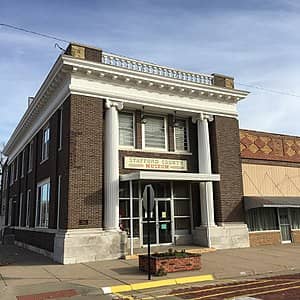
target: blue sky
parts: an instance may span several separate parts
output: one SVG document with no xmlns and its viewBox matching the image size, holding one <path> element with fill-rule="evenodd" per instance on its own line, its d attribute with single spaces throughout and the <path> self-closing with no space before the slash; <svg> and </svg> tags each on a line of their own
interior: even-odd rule
<svg viewBox="0 0 300 300">
<path fill-rule="evenodd" d="M 97 46 L 107 51 L 183 69 L 204 73 L 221 73 L 234 76 L 237 83 L 244 83 L 300 95 L 300 41 L 299 26 L 300 1 L 294 0 L 260 0 L 236 1 L 162 0 L 113 0 L 107 1 L 85 0 L 28 0 L 24 1 L 8 0 L 0 0 L 0 23 L 6 23 L 57 36 L 65 39 Z M 0 118 L 0 142 L 6 142 L 27 107 L 27 97 L 34 95 L 59 54 L 59 50 L 54 47 L 54 41 L 0 27 L 0 87 L 1 91 L 0 102 L 1 111 Z M 247 99 L 239 103 L 240 127 L 282 133 L 300 135 L 299 117 L 300 107 L 300 98 L 277 94 L 237 85 L 240 88 L 250 90 L 251 94 Z M 60 43 L 64 48 L 67 44 Z"/>
</svg>

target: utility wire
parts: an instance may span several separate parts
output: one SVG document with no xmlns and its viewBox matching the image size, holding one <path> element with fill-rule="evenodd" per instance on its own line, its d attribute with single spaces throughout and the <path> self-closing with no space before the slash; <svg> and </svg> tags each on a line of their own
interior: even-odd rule
<svg viewBox="0 0 300 300">
<path fill-rule="evenodd" d="M 50 35 L 37 32 L 12 25 L 4 23 L 0 23 L 0 26 L 6 27 L 12 29 L 28 33 L 36 35 L 41 37 L 50 39 L 66 43 L 71 43 L 71 41 L 57 37 L 53 35 Z M 288 96 L 300 98 L 300 95 L 283 91 L 270 89 L 255 85 L 248 84 L 236 82 L 239 85 L 260 90 L 267 92 L 283 95 Z M 55 47 L 60 48 L 58 49 L 65 50 L 58 45 L 59 44 L 55 44 Z"/>
<path fill-rule="evenodd" d="M 8 24 L 2 23 L 0 23 L 0 26 L 6 27 L 12 29 L 21 31 L 32 34 L 42 37 L 50 39 L 67 43 L 70 43 L 70 41 L 61 38 L 55 37 L 56 36 L 41 33 L 29 30 L 23 28 Z"/>
</svg>

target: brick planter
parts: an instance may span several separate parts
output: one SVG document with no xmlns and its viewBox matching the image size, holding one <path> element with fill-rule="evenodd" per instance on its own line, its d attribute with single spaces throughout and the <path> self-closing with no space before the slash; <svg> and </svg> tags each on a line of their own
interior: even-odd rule
<svg viewBox="0 0 300 300">
<path fill-rule="evenodd" d="M 151 255 L 150 260 L 150 266 L 151 274 L 158 274 L 160 270 L 162 270 L 167 273 L 177 272 L 181 271 L 185 271 L 200 270 L 201 268 L 201 255 L 199 254 L 185 253 L 185 257 L 170 256 L 166 256 L 158 257 L 160 256 Z M 148 272 L 148 255 L 139 255 L 139 270 L 144 272 Z"/>
</svg>

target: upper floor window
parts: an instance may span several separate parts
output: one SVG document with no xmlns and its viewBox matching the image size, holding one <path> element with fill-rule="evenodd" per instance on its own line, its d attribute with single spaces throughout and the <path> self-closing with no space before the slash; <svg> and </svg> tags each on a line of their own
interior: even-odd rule
<svg viewBox="0 0 300 300">
<path fill-rule="evenodd" d="M 48 178 L 48 180 L 38 184 L 37 187 L 37 193 L 36 214 L 36 225 L 37 227 L 41 227 L 48 228 L 49 212 L 50 190 L 50 181 Z"/>
<path fill-rule="evenodd" d="M 145 119 L 144 128 L 144 144 L 145 148 L 165 149 L 167 148 L 166 141 L 166 121 L 164 117 L 150 116 L 145 116 L 144 119 Z"/>
<path fill-rule="evenodd" d="M 134 121 L 134 117 L 133 113 L 127 113 L 121 112 L 123 113 L 119 113 L 119 145 L 122 146 L 134 147 Z"/>
<path fill-rule="evenodd" d="M 61 150 L 62 148 L 63 131 L 63 111 L 61 107 L 58 111 L 58 150 Z"/>
<path fill-rule="evenodd" d="M 17 156 L 15 161 L 16 161 L 14 173 L 14 180 L 17 181 L 19 172 L 19 157 Z"/>
<path fill-rule="evenodd" d="M 187 121 L 185 120 L 176 120 L 174 128 L 175 134 L 175 150 L 178 151 L 188 151 L 189 149 L 188 134 L 188 130 Z"/>
<path fill-rule="evenodd" d="M 42 151 L 41 160 L 44 161 L 48 159 L 49 155 L 49 151 L 50 135 L 50 130 L 49 126 L 48 126 L 43 129 L 42 144 Z"/>
<path fill-rule="evenodd" d="M 14 181 L 15 171 L 15 162 L 12 162 L 11 166 L 10 167 L 10 185 L 12 185 Z"/>
<path fill-rule="evenodd" d="M 33 140 L 32 140 L 29 145 L 28 158 L 28 172 L 31 172 L 32 171 L 33 163 Z"/>
<path fill-rule="evenodd" d="M 25 150 L 22 151 L 21 160 L 21 177 L 24 177 L 25 163 Z"/>
</svg>

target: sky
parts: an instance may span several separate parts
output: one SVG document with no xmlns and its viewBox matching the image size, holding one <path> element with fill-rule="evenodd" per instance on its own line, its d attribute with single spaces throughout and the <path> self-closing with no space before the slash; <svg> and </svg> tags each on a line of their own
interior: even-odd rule
<svg viewBox="0 0 300 300">
<path fill-rule="evenodd" d="M 300 17 L 300 1 L 296 0 L 218 0 L 203 1 L 199 0 L 79 0 L 28 0 L 24 1 L 10 0 L 0 0 L 0 23 L 6 23 L 27 29 L 53 35 L 69 41 L 75 41 L 99 47 L 105 51 L 191 71 L 210 74 L 219 73 L 234 76 L 236 87 L 252 93 L 238 104 L 240 127 L 250 129 L 296 135 L 300 135 L 299 115 L 300 109 Z M 26 109 L 28 96 L 34 96 L 61 51 L 54 47 L 55 41 L 0 26 L 0 143 L 7 141 Z M 279 91 L 281 93 L 274 93 L 242 85 L 261 86 L 266 89 Z M 66 43 L 60 42 L 61 47 L 66 47 Z"/>
</svg>

